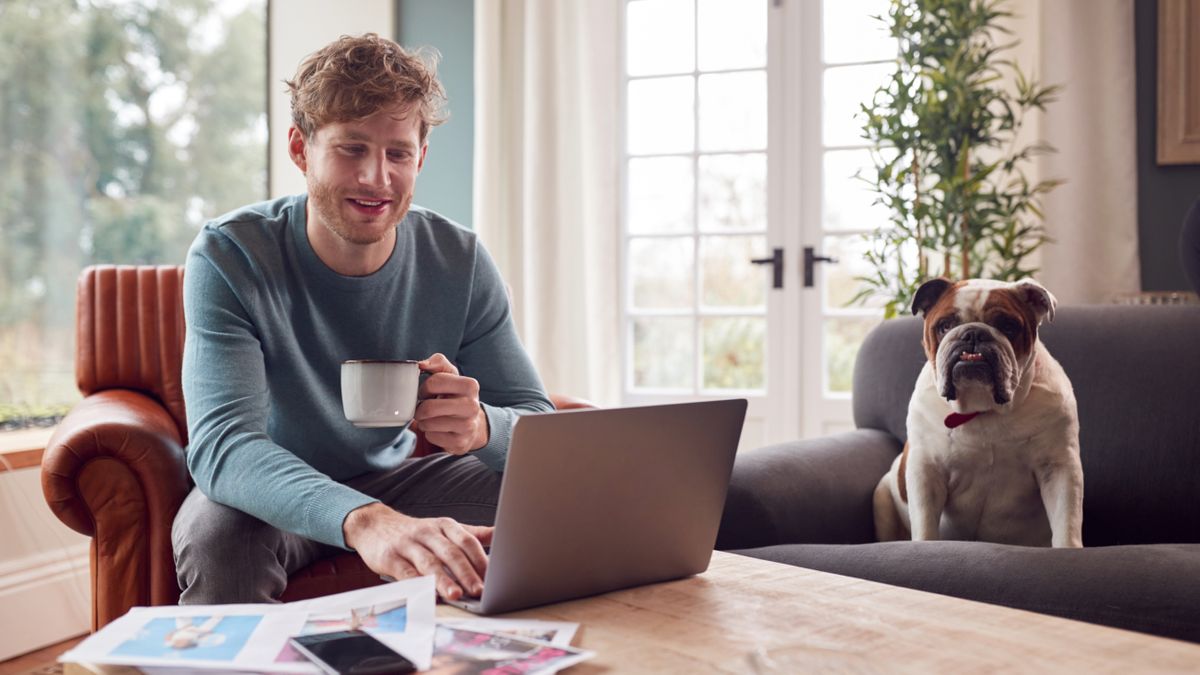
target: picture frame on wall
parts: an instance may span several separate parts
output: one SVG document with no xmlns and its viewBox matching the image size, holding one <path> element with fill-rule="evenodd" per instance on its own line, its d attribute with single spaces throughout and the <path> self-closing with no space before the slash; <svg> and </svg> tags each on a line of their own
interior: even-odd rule
<svg viewBox="0 0 1200 675">
<path fill-rule="evenodd" d="M 1159 0 L 1158 12 L 1157 117 L 1157 161 L 1158 165 L 1200 164 L 1200 0 Z"/>
</svg>

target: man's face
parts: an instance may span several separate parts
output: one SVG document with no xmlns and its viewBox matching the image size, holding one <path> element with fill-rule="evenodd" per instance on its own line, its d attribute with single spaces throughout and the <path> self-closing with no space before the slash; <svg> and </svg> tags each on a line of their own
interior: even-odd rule
<svg viewBox="0 0 1200 675">
<path fill-rule="evenodd" d="M 295 127 L 289 131 L 289 148 L 293 160 L 305 174 L 310 202 L 309 217 L 345 243 L 364 246 L 385 241 L 411 205 L 417 175 L 423 163 L 426 146 L 421 142 L 419 117 L 405 106 L 381 111 L 359 121 L 329 123 L 319 128 L 307 140 Z"/>
</svg>

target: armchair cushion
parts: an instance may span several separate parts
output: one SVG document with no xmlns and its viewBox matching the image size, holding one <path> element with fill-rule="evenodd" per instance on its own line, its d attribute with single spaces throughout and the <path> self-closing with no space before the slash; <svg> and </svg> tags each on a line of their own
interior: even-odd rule
<svg viewBox="0 0 1200 675">
<path fill-rule="evenodd" d="M 181 381 L 181 363 L 185 328 L 182 304 L 183 267 L 174 266 L 124 266 L 103 265 L 85 268 L 78 280 L 76 310 L 76 379 L 80 392 L 86 396 L 98 391 L 115 388 L 138 390 L 148 393 L 169 411 L 186 446 L 187 432 Z"/>
</svg>

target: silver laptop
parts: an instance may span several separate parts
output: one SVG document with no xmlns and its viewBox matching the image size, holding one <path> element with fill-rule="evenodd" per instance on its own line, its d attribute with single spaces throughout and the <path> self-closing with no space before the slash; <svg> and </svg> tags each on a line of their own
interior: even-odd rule
<svg viewBox="0 0 1200 675">
<path fill-rule="evenodd" d="M 494 614 L 697 574 L 707 569 L 715 542 L 747 404 L 743 399 L 626 408 L 569 411 L 521 416 L 514 427 L 499 499 L 495 528 L 482 597 L 450 603 L 479 614 Z"/>
</svg>

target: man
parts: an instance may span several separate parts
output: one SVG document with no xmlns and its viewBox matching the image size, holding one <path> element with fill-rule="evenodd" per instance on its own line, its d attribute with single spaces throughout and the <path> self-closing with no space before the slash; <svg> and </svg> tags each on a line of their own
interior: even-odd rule
<svg viewBox="0 0 1200 675">
<path fill-rule="evenodd" d="M 279 597 L 290 573 L 340 549 L 356 550 L 372 571 L 397 578 L 434 573 L 439 595 L 452 599 L 480 592 L 510 430 L 518 413 L 553 409 L 530 361 L 517 339 L 501 277 L 474 235 L 434 213 L 411 204 L 416 179 L 425 159 L 429 129 L 438 123 L 444 92 L 430 68 L 394 43 L 370 34 L 340 39 L 306 58 L 290 83 L 293 124 L 288 133 L 290 157 L 306 177 L 307 193 L 247 207 L 206 224 L 189 251 L 184 289 L 187 329 L 182 376 L 189 423 L 188 466 L 196 485 L 179 511 L 172 533 L 182 604 L 264 602 Z M 341 414 L 339 364 L 347 359 L 419 359 L 426 378 L 412 425 L 446 452 L 410 460 L 416 437 L 408 430 L 355 428 Z"/>
</svg>

